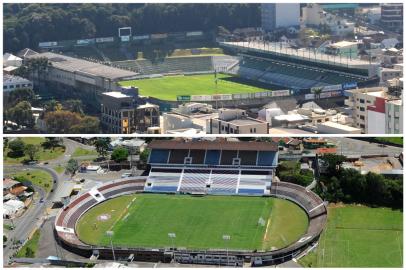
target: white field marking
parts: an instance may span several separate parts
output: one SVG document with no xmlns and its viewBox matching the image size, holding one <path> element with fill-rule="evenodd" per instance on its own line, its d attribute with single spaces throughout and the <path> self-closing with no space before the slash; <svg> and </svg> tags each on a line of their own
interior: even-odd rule
<svg viewBox="0 0 406 270">
<path fill-rule="evenodd" d="M 321 204 L 315 207 L 309 211 L 309 213 L 324 205 L 324 203 L 321 203 Z"/>
<path fill-rule="evenodd" d="M 74 229 L 70 228 L 68 228 L 60 226 L 55 226 L 55 228 L 58 232 L 69 233 L 74 234 L 74 232 L 75 234 Z"/>
<path fill-rule="evenodd" d="M 270 227 L 270 223 L 271 219 L 269 217 L 267 224 L 263 240 L 266 241 L 268 237 L 267 238 L 269 227 Z"/>
</svg>

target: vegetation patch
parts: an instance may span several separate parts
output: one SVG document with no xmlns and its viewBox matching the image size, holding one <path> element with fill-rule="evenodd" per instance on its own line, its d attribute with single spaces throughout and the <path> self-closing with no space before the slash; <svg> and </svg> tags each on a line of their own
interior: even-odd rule
<svg viewBox="0 0 406 270">
<path fill-rule="evenodd" d="M 25 245 L 19 250 L 16 256 L 18 258 L 35 258 L 39 244 L 40 232 L 39 230 L 36 230 L 31 239 L 27 241 Z"/>
</svg>

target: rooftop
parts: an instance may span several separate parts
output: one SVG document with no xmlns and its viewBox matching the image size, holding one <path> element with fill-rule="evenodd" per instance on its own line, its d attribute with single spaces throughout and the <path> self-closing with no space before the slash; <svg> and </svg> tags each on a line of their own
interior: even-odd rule
<svg viewBox="0 0 406 270">
<path fill-rule="evenodd" d="M 266 124 L 266 122 L 262 121 L 252 118 L 245 118 L 243 119 L 238 119 L 227 121 L 229 123 L 240 126 L 249 125 L 262 124 Z"/>
<path fill-rule="evenodd" d="M 101 94 L 109 96 L 116 98 L 130 98 L 131 96 L 124 94 L 118 91 L 114 91 L 110 92 L 106 92 Z"/>
<path fill-rule="evenodd" d="M 277 143 L 271 142 L 242 141 L 230 141 L 222 139 L 216 139 L 218 140 L 210 141 L 205 140 L 199 141 L 171 140 L 158 140 L 153 141 L 149 144 L 149 148 L 154 149 L 188 149 L 211 150 L 224 150 L 259 151 L 277 151 L 278 147 Z"/>
<path fill-rule="evenodd" d="M 112 67 L 98 63 L 91 62 L 86 60 L 75 58 L 63 55 L 50 52 L 46 52 L 27 56 L 29 58 L 40 58 L 45 57 L 51 62 L 53 67 L 69 72 L 85 73 L 87 75 L 91 75 L 97 77 L 101 77 L 112 80 L 120 80 L 120 79 L 132 77 L 137 75 L 137 73 Z"/>
</svg>

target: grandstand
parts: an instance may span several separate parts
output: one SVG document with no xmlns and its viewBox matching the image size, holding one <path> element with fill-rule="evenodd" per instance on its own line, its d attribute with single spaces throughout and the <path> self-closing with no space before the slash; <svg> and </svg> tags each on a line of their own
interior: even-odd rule
<svg viewBox="0 0 406 270">
<path fill-rule="evenodd" d="M 168 74 L 175 73 L 180 74 L 189 73 L 187 74 L 214 72 L 214 70 L 225 70 L 229 66 L 238 63 L 238 58 L 230 56 L 186 56 L 184 57 L 169 57 L 153 61 L 146 59 L 136 60 L 118 61 L 110 63 L 112 66 L 136 72 L 143 75 L 162 74 Z"/>
<path fill-rule="evenodd" d="M 232 50 L 240 55 L 241 59 L 239 63 L 228 68 L 229 73 L 240 76 L 247 79 L 259 81 L 265 83 L 278 85 L 289 88 L 296 89 L 308 89 L 314 87 L 320 87 L 332 85 L 340 85 L 346 83 L 367 83 L 377 76 L 377 72 L 378 68 L 376 64 L 357 59 L 343 58 L 335 58 L 320 53 L 316 54 L 307 49 L 300 49 L 300 51 L 281 44 L 276 45 L 253 42 L 224 42 L 220 45 Z"/>
<path fill-rule="evenodd" d="M 151 152 L 148 161 L 151 168 L 144 191 L 151 192 L 184 193 L 196 194 L 231 195 L 251 195 L 255 196 L 268 195 L 278 158 L 277 146 L 273 143 L 257 142 L 211 141 L 154 141 L 150 143 Z"/>
</svg>

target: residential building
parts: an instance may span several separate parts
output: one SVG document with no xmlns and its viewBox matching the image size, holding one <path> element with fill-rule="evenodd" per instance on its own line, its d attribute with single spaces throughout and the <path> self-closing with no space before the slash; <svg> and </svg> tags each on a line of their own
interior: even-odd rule
<svg viewBox="0 0 406 270">
<path fill-rule="evenodd" d="M 325 53 L 328 54 L 340 57 L 358 58 L 358 42 L 354 41 L 341 41 L 339 42 L 333 43 L 325 47 Z"/>
<path fill-rule="evenodd" d="M 284 27 L 299 26 L 300 22 L 300 3 L 262 3 L 261 6 L 261 17 L 262 27 L 264 31 L 272 31 L 280 27 Z"/>
<path fill-rule="evenodd" d="M 403 28 L 403 3 L 385 3 L 381 5 L 381 23 L 390 30 L 397 31 L 401 32 Z"/>
<path fill-rule="evenodd" d="M 249 117 L 247 115 L 245 111 L 240 109 L 223 109 L 218 110 L 219 115 L 218 118 L 207 119 L 207 126 L 206 131 L 210 134 L 269 134 L 269 123 Z"/>
<path fill-rule="evenodd" d="M 398 99 L 399 100 L 391 100 L 387 102 L 386 101 L 385 112 L 386 124 L 385 133 L 388 134 L 402 134 L 403 132 L 403 107 L 402 100 Z"/>
<path fill-rule="evenodd" d="M 344 92 L 348 98 L 344 103 L 352 109 L 353 126 L 361 129 L 362 133 L 377 134 L 381 134 L 386 133 L 389 128 L 392 129 L 401 130 L 401 124 L 395 126 L 395 124 L 402 120 L 400 114 L 402 104 L 397 101 L 394 104 L 392 101 L 401 99 L 397 96 L 394 96 L 392 92 L 388 92 L 388 88 L 384 87 L 373 87 L 371 88 L 367 88 L 347 90 Z M 392 105 L 387 105 L 389 101 Z"/>
<path fill-rule="evenodd" d="M 7 94 L 17 89 L 33 89 L 33 84 L 30 80 L 17 76 L 5 74 L 3 76 L 3 93 L 6 94 Z"/>
<path fill-rule="evenodd" d="M 102 94 L 101 115 L 101 123 L 102 129 L 108 133 L 122 134 L 143 133 L 147 131 L 149 127 L 159 127 L 159 106 L 147 103 L 145 104 L 139 105 L 140 101 L 138 97 L 138 89 L 133 87 L 129 87 L 127 88 L 122 88 L 120 92 L 118 91 L 106 92 Z"/>
</svg>

